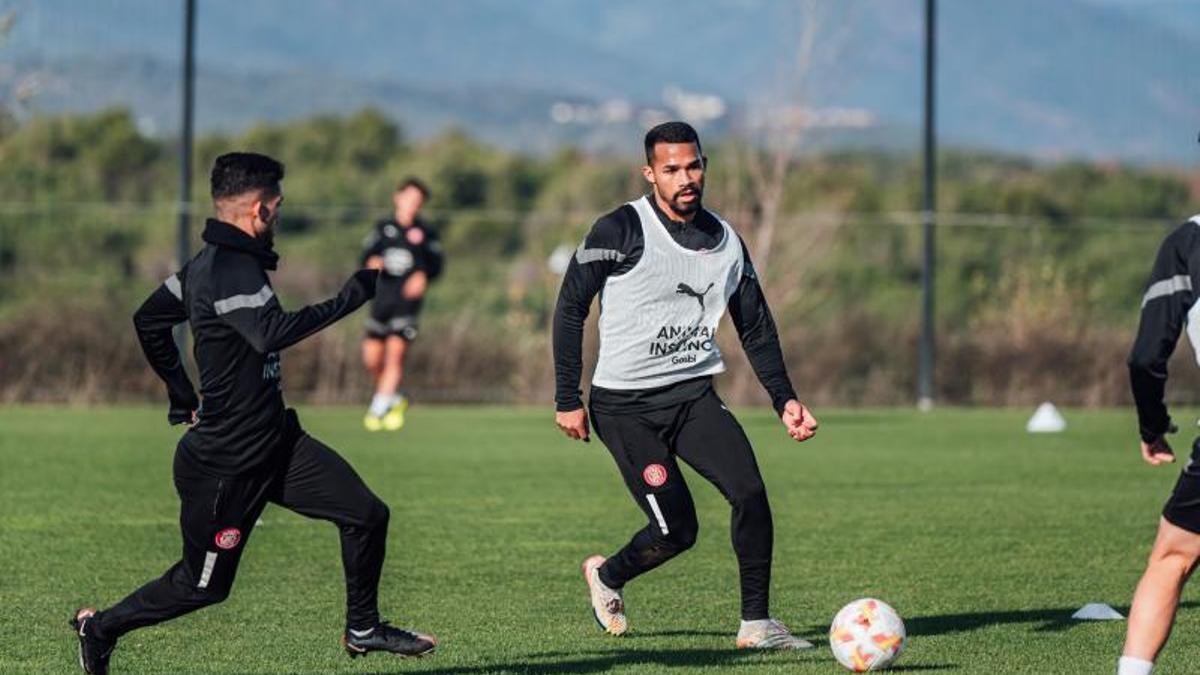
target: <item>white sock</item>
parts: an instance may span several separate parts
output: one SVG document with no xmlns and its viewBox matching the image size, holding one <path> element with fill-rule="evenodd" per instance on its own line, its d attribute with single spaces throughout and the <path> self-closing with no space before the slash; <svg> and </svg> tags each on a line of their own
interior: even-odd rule
<svg viewBox="0 0 1200 675">
<path fill-rule="evenodd" d="M 386 394 L 376 393 L 373 397 L 369 409 L 369 413 L 376 417 L 381 417 L 385 415 L 392 405 L 393 396 Z"/>
<path fill-rule="evenodd" d="M 1119 660 L 1117 670 L 1117 675 L 1151 675 L 1154 667 L 1154 663 L 1140 658 L 1127 656 L 1122 656 Z"/>
</svg>

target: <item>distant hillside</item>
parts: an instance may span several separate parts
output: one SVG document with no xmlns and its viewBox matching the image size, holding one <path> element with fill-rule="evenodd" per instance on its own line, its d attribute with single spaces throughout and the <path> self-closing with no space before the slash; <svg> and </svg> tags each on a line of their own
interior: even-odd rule
<svg viewBox="0 0 1200 675">
<path fill-rule="evenodd" d="M 238 129 L 262 118 L 278 120 L 322 110 L 343 112 L 371 102 L 404 120 L 414 133 L 426 134 L 454 123 L 505 145 L 541 150 L 569 140 L 595 148 L 620 147 L 653 113 L 672 114 L 664 89 L 721 97 L 724 113 L 709 129 L 715 133 L 735 123 L 746 106 L 771 97 L 793 60 L 803 21 L 794 3 L 768 0 L 708 0 L 689 4 L 687 12 L 663 0 L 609 0 L 600 4 L 568 0 L 442 0 L 438 2 L 383 0 L 256 0 L 201 0 L 198 21 L 200 127 Z M 1129 0 L 982 0 L 940 3 L 939 129 L 948 142 L 997 148 L 1049 158 L 1072 156 L 1195 164 L 1200 155 L 1194 142 L 1200 116 L 1200 2 L 1135 3 Z M 91 109 L 111 103 L 130 103 L 153 128 L 168 132 L 176 122 L 180 5 L 159 0 L 8 0 L 20 19 L 7 51 L 15 60 L 47 73 L 36 106 L 45 109 Z M 822 51 L 812 74 L 809 100 L 817 108 L 849 110 L 870 123 L 833 134 L 840 141 L 915 145 L 920 117 L 921 1 L 848 0 L 821 4 L 822 36 L 841 45 L 834 52 Z M 550 117 L 555 102 L 584 105 L 581 115 Z"/>
</svg>

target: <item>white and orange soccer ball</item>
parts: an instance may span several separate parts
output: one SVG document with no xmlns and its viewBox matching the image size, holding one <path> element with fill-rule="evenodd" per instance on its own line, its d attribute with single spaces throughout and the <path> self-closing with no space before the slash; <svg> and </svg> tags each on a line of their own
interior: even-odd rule
<svg viewBox="0 0 1200 675">
<path fill-rule="evenodd" d="M 900 655 L 905 645 L 906 633 L 902 619 L 892 607 L 883 601 L 872 598 L 862 598 L 849 603 L 837 613 L 830 627 L 830 645 L 835 658 L 848 669 L 855 672 L 882 670 L 893 664 Z"/>
</svg>

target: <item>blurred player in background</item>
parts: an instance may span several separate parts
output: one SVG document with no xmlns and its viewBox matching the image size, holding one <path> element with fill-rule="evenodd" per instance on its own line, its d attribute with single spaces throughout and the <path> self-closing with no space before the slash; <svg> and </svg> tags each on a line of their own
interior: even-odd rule
<svg viewBox="0 0 1200 675">
<path fill-rule="evenodd" d="M 1175 429 L 1164 402 L 1168 362 L 1185 324 L 1195 349 L 1200 349 L 1200 335 L 1195 332 L 1200 323 L 1197 295 L 1200 290 L 1200 215 L 1195 216 L 1168 235 L 1160 247 L 1143 300 L 1139 328 L 1128 362 L 1139 422 L 1140 450 L 1143 460 L 1154 466 L 1176 462 L 1166 435 Z M 1181 592 L 1200 559 L 1200 439 L 1196 442 L 1160 517 L 1157 535 L 1145 571 L 1134 594 L 1123 653 L 1118 665 L 1118 675 L 1149 675 L 1171 631 Z"/>
<path fill-rule="evenodd" d="M 714 391 L 711 377 L 725 369 L 716 341 L 717 325 L 727 309 L 751 364 L 790 437 L 803 442 L 816 434 L 817 420 L 796 398 L 783 360 L 776 327 L 743 242 L 729 224 L 701 206 L 706 164 L 695 129 L 682 122 L 669 122 L 651 129 L 644 138 L 646 164 L 642 170 L 651 192 L 601 217 L 576 251 L 563 280 L 554 319 L 557 425 L 570 439 L 589 440 L 588 416 L 580 397 L 583 328 L 593 297 L 601 293 L 599 356 L 590 391 L 590 413 L 597 435 L 606 444 L 634 499 L 649 521 L 624 547 L 610 557 L 592 556 L 583 565 L 596 621 L 608 634 L 619 635 L 627 630 L 623 591 L 625 584 L 691 548 L 699 530 L 693 499 L 676 460 L 680 458 L 719 489 L 732 507 L 731 533 L 740 573 L 742 619 L 736 638 L 737 648 L 804 649 L 813 647 L 770 616 L 768 603 L 773 545 L 773 524 L 765 488 L 751 445 L 738 422 Z"/>
<path fill-rule="evenodd" d="M 394 217 L 377 223 L 365 240 L 361 260 L 362 266 L 381 270 L 377 293 L 366 326 L 366 335 L 362 344 L 363 363 L 374 379 L 375 391 L 363 424 L 369 431 L 398 430 L 403 426 L 408 399 L 400 390 L 408 347 L 417 336 L 419 315 L 428 285 L 440 275 L 443 267 L 443 253 L 437 233 L 419 218 L 420 210 L 430 194 L 428 188 L 416 178 L 407 178 L 399 184 L 393 195 Z"/>
</svg>

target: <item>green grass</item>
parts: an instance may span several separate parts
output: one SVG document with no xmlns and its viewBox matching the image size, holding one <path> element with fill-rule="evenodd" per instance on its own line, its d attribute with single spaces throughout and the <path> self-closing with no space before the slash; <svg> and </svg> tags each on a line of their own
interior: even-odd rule
<svg viewBox="0 0 1200 675">
<path fill-rule="evenodd" d="M 358 409 L 304 409 L 301 417 L 310 432 L 340 450 L 393 509 L 381 602 L 386 616 L 441 636 L 438 655 L 404 662 L 380 654 L 351 662 L 337 645 L 342 619 L 342 581 L 335 529 L 271 506 L 250 542 L 232 596 L 226 603 L 125 637 L 114 657 L 114 673 L 567 673 L 632 672 L 840 673 L 823 640 L 829 619 L 846 602 L 868 594 L 891 602 L 907 620 L 910 636 L 901 670 L 990 673 L 1111 673 L 1123 638 L 1125 622 L 1075 623 L 1070 612 L 1092 600 L 1126 608 L 1153 535 L 1157 513 L 1179 469 L 1150 469 L 1138 460 L 1131 412 L 1068 412 L 1069 432 L 1037 438 L 1022 431 L 1027 411 L 817 411 L 823 423 L 819 438 L 802 446 L 790 442 L 767 412 L 742 410 L 741 418 L 757 449 L 773 506 L 776 534 L 772 612 L 822 645 L 804 654 L 745 654 L 731 649 L 738 613 L 735 564 L 728 538 L 728 508 L 713 489 L 689 471 L 702 526 L 697 548 L 626 588 L 632 632 L 619 640 L 598 633 L 589 615 L 578 564 L 590 552 L 613 552 L 643 522 L 602 445 L 571 443 L 558 436 L 545 409 L 415 407 L 401 434 L 368 434 L 360 429 Z M 177 504 L 169 473 L 176 434 L 158 408 L 71 409 L 9 406 L 0 414 L 0 673 L 72 673 L 75 643 L 65 624 L 70 611 L 82 603 L 109 604 L 162 571 L 178 557 Z M 1190 588 L 1172 641 L 1160 662 L 1162 673 L 1192 672 L 1200 640 L 1200 615 Z"/>
</svg>

